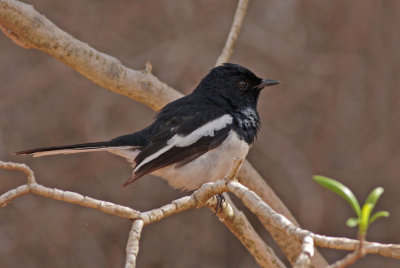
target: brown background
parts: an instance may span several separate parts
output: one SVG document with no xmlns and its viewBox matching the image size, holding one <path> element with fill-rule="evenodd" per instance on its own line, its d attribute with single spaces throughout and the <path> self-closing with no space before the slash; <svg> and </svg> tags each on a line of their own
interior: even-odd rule
<svg viewBox="0 0 400 268">
<path fill-rule="evenodd" d="M 391 218 L 378 221 L 371 228 L 367 239 L 388 243 L 400 243 L 400 204 L 399 200 L 400 150 L 399 136 L 400 66 L 400 2 L 367 0 L 349 1 L 270 1 L 253 0 L 231 61 L 247 66 L 260 76 L 282 80 L 282 85 L 262 94 L 259 109 L 262 119 L 262 130 L 248 157 L 306 229 L 326 235 L 354 237 L 356 231 L 345 226 L 346 219 L 352 215 L 351 209 L 341 198 L 317 186 L 310 177 L 314 174 L 321 174 L 338 179 L 350 187 L 362 201 L 375 186 L 382 186 L 386 190 L 377 208 L 391 211 Z M 41 158 L 17 157 L 12 152 L 35 147 L 104 140 L 140 129 L 152 121 L 155 113 L 143 105 L 98 87 L 74 71 L 39 51 L 21 49 L 0 33 L 0 159 L 27 163 L 33 168 L 40 183 L 145 210 L 157 207 L 185 194 L 169 188 L 164 181 L 148 176 L 123 191 L 120 186 L 130 174 L 130 166 L 123 160 L 108 153 L 99 153 Z M 151 61 L 155 74 L 163 81 L 188 94 L 213 65 L 221 50 L 230 27 L 237 1 L 121 1 L 67 1 L 35 0 L 30 2 L 58 26 L 97 49 L 119 58 L 126 66 L 142 70 L 146 61 Z M 123 267 L 129 221 L 76 206 L 29 195 L 18 199 L 0 210 L 0 267 Z M 174 216 L 145 228 L 142 236 L 138 263 L 139 267 L 255 267 L 255 263 L 246 251 L 208 209 L 201 209 Z M 400 261 L 369 255 L 353 267 L 399 267 Z M 0 193 L 23 183 L 25 179 L 21 174 L 0 170 Z M 322 250 L 330 262 L 342 256 L 345 252 Z M 253 216 L 249 217 L 262 236 L 269 240 L 268 235 Z"/>
</svg>

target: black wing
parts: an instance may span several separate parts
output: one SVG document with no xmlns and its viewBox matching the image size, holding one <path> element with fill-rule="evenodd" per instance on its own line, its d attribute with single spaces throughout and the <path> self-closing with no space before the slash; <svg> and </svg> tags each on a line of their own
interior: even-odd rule
<svg viewBox="0 0 400 268">
<path fill-rule="evenodd" d="M 223 110 L 215 107 L 211 107 L 207 104 L 185 102 L 180 105 L 173 107 L 165 107 L 161 112 L 151 127 L 150 134 L 147 144 L 141 150 L 135 160 L 135 167 L 133 175 L 123 186 L 126 186 L 145 175 L 162 168 L 174 164 L 182 166 L 197 158 L 207 152 L 219 146 L 227 137 L 232 127 L 232 124 L 227 124 L 223 127 L 215 130 L 212 135 L 206 135 L 198 139 L 193 143 L 186 146 L 171 146 L 168 142 L 175 136 L 184 137 L 190 135 L 193 131 L 206 124 L 225 115 L 229 117 Z"/>
</svg>

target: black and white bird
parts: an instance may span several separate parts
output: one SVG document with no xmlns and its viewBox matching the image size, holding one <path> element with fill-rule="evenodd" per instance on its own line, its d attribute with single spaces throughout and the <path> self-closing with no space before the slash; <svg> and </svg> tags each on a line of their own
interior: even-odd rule
<svg viewBox="0 0 400 268">
<path fill-rule="evenodd" d="M 124 187 L 149 173 L 162 176 L 172 187 L 189 190 L 198 189 L 204 182 L 212 182 L 225 177 L 230 172 L 234 157 L 244 159 L 256 137 L 260 127 L 259 115 L 256 108 L 260 92 L 264 87 L 280 84 L 277 80 L 262 79 L 246 68 L 235 64 L 227 63 L 212 69 L 202 80 L 192 93 L 168 104 L 160 111 L 151 125 L 137 132 L 117 137 L 109 141 L 41 148 L 18 152 L 17 154 L 40 156 L 98 151 L 107 151 L 125 158 L 132 163 L 133 171 L 131 178 L 125 182 Z"/>
</svg>

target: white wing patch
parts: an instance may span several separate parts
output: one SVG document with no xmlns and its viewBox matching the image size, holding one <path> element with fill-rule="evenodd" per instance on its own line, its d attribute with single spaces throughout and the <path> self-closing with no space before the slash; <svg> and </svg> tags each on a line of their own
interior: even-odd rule
<svg viewBox="0 0 400 268">
<path fill-rule="evenodd" d="M 168 140 L 166 146 L 155 153 L 151 155 L 146 158 L 134 169 L 134 173 L 142 166 L 158 157 L 169 150 L 174 147 L 186 147 L 196 142 L 203 137 L 208 136 L 214 136 L 216 131 L 218 131 L 224 128 L 228 125 L 232 123 L 233 119 L 231 115 L 226 114 L 214 120 L 209 122 L 198 128 L 189 134 L 184 136 L 177 134 Z"/>
<path fill-rule="evenodd" d="M 242 141 L 235 132 L 231 130 L 224 142 L 221 145 L 214 149 L 209 151 L 183 166 L 171 165 L 155 171 L 151 173 L 158 176 L 168 181 L 169 184 L 175 188 L 190 190 L 198 189 L 203 183 L 216 181 L 216 180 L 224 178 L 229 172 L 234 162 L 234 158 L 245 159 L 250 147 L 243 139 Z"/>
</svg>

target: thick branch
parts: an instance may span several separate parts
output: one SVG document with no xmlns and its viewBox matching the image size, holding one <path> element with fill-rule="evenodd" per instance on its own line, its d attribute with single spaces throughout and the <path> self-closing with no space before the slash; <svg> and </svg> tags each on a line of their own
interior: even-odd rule
<svg viewBox="0 0 400 268">
<path fill-rule="evenodd" d="M 105 88 L 143 103 L 149 106 L 154 110 L 158 110 L 167 103 L 176 99 L 183 95 L 162 82 L 156 77 L 150 73 L 145 71 L 136 71 L 128 68 L 121 64 L 119 60 L 94 49 L 87 44 L 76 39 L 72 36 L 59 28 L 46 18 L 35 10 L 32 6 L 18 1 L 8 0 L 0 0 L 0 24 L 2 29 L 16 44 L 21 45 L 26 48 L 34 48 L 42 51 L 52 56 L 80 73 L 97 84 Z"/>
</svg>

